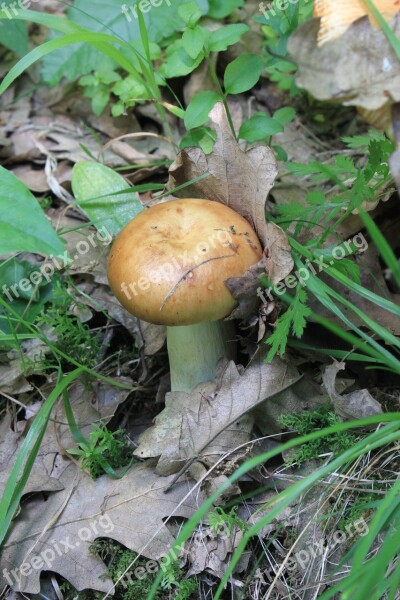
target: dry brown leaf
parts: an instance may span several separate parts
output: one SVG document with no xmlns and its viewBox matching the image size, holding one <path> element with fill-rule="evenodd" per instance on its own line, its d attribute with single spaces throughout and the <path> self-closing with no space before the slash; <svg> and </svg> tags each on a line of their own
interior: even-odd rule
<svg viewBox="0 0 400 600">
<path fill-rule="evenodd" d="M 271 149 L 266 146 L 257 146 L 245 152 L 240 149 L 231 131 L 223 104 L 218 102 L 209 114 L 211 123 L 217 134 L 217 139 L 212 153 L 206 156 L 200 148 L 189 148 L 182 150 L 178 157 L 169 170 L 170 175 L 168 188 L 172 189 L 202 174 L 209 173 L 208 177 L 186 188 L 177 194 L 181 197 L 206 198 L 220 202 L 229 206 L 253 224 L 261 241 L 265 246 L 266 238 L 265 204 L 267 196 L 273 185 L 277 174 L 277 167 L 275 158 Z"/>
<path fill-rule="evenodd" d="M 340 395 L 336 390 L 336 378 L 339 372 L 345 369 L 345 363 L 335 361 L 332 365 L 325 367 L 323 375 L 323 384 L 331 400 L 336 412 L 341 416 L 348 419 L 361 419 L 373 415 L 382 413 L 382 406 L 375 400 L 367 389 L 353 391 L 347 394 Z"/>
<path fill-rule="evenodd" d="M 18 451 L 24 439 L 27 422 L 18 422 L 18 430 L 11 429 L 12 420 L 10 415 L 6 414 L 3 418 L 0 424 L 0 491 L 3 490 L 11 469 L 14 465 L 15 459 Z M 51 477 L 47 470 L 43 469 L 43 465 L 40 460 L 35 462 L 27 483 L 24 489 L 25 494 L 42 491 L 54 491 L 63 489 L 62 484 L 55 478 Z"/>
<path fill-rule="evenodd" d="M 176 484 L 168 494 L 163 492 L 171 482 L 171 478 L 162 478 L 154 474 L 151 468 L 144 464 L 136 464 L 122 479 L 116 480 L 104 476 L 94 481 L 71 464 L 61 477 L 65 491 L 51 494 L 48 498 L 34 497 L 27 499 L 3 548 L 0 560 L 1 588 L 5 585 L 4 569 L 8 570 L 14 589 L 29 593 L 40 593 L 40 574 L 42 570 L 57 572 L 63 576 L 78 590 L 89 588 L 103 592 L 112 592 L 112 581 L 106 577 L 106 566 L 100 558 L 89 550 L 90 544 L 97 538 L 111 538 L 150 559 L 159 560 L 165 555 L 173 544 L 174 538 L 164 523 L 165 518 L 171 516 L 189 518 L 203 501 L 200 493 L 191 494 L 191 485 L 185 482 Z M 31 565 L 30 573 L 28 568 L 23 568 L 25 575 L 19 570 L 21 565 Z M 32 565 L 36 565 L 41 558 L 42 564 L 35 569 Z M 10 572 L 16 569 L 16 579 Z M 45 556 L 49 564 L 43 563 Z"/>
<path fill-rule="evenodd" d="M 191 542 L 186 544 L 185 551 L 186 566 L 187 570 L 186 577 L 201 573 L 205 571 L 212 574 L 220 579 L 224 578 L 232 554 L 239 544 L 244 534 L 235 526 L 229 536 L 226 531 L 219 532 L 214 530 L 210 527 L 204 527 L 200 532 L 196 532 L 196 543 Z"/>
<path fill-rule="evenodd" d="M 267 146 L 259 145 L 245 152 L 239 146 L 232 133 L 223 104 L 218 102 L 210 113 L 211 124 L 216 131 L 217 139 L 211 154 L 205 155 L 200 148 L 187 148 L 181 151 L 169 170 L 170 175 L 167 189 L 172 189 L 207 172 L 208 177 L 184 189 L 176 194 L 181 197 L 208 198 L 226 204 L 246 218 L 254 227 L 263 245 L 266 249 L 267 261 L 254 266 L 241 278 L 236 278 L 226 281 L 227 285 L 239 305 L 231 318 L 245 318 L 256 311 L 259 300 L 255 292 L 259 286 L 257 275 L 261 275 L 266 267 L 276 284 L 289 274 L 293 267 L 289 243 L 283 230 L 274 224 L 265 222 L 265 208 L 267 197 L 274 183 L 277 173 L 277 164 L 273 153 Z"/>
<path fill-rule="evenodd" d="M 75 446 L 64 410 L 62 401 L 53 409 L 49 424 L 47 428 L 24 493 L 28 493 L 32 491 L 56 490 L 60 489 L 59 477 L 69 464 L 62 456 L 65 450 Z M 83 435 L 87 438 L 94 424 L 107 423 L 113 416 L 118 406 L 126 399 L 130 392 L 101 382 L 84 383 L 79 381 L 72 385 L 69 391 L 69 398 L 76 422 Z M 19 431 L 15 432 L 10 429 L 10 418 L 4 418 L 1 427 L 1 437 L 4 441 L 0 451 L 0 492 L 2 491 L 14 462 L 15 457 L 24 440 L 30 421 L 18 421 Z M 131 384 L 131 380 L 127 378 L 117 378 L 119 383 Z M 49 393 L 54 387 L 54 381 L 48 387 Z M 46 386 L 41 391 L 46 394 Z"/>
<path fill-rule="evenodd" d="M 390 98 L 394 101 L 400 101 L 400 64 L 392 47 L 382 30 L 372 27 L 367 16 L 353 23 L 341 37 L 318 48 L 317 39 L 319 27 L 319 19 L 308 20 L 293 33 L 288 44 L 289 53 L 299 68 L 297 80 L 297 84 L 320 100 L 335 100 L 349 106 L 357 106 L 372 110 L 382 107 Z M 400 38 L 400 14 L 391 23 L 396 36 Z"/>
<path fill-rule="evenodd" d="M 298 371 L 278 358 L 268 364 L 263 362 L 263 358 L 260 354 L 241 375 L 234 363 L 230 362 L 217 383 L 201 384 L 189 394 L 182 392 L 172 392 L 166 395 L 166 407 L 157 417 L 153 427 L 144 432 L 135 454 L 141 457 L 160 457 L 157 466 L 157 472 L 161 474 L 176 472 L 188 459 L 205 454 L 209 457 L 209 448 L 222 447 L 225 453 L 238 446 L 238 419 L 268 398 L 270 404 L 274 402 L 274 396 L 293 385 L 299 378 Z M 223 435 L 223 446 L 218 438 L 227 428 L 230 435 Z"/>
</svg>

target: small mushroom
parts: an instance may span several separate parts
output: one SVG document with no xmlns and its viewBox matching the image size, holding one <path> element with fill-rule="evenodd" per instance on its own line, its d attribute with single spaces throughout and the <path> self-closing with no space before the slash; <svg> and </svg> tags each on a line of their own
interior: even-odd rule
<svg viewBox="0 0 400 600">
<path fill-rule="evenodd" d="M 249 267 L 258 262 L 262 256 L 262 249 L 256 234 L 245 219 L 228 207 L 218 202 L 202 199 L 178 199 L 156 205 L 142 212 L 126 225 L 114 242 L 108 264 L 108 278 L 113 293 L 130 313 L 145 321 L 167 326 L 167 342 L 170 365 L 172 390 L 189 392 L 198 384 L 215 378 L 217 361 L 222 357 L 233 358 L 235 354 L 234 333 L 231 322 L 224 321 L 237 304 L 224 283 L 228 278 L 242 276 Z"/>
</svg>

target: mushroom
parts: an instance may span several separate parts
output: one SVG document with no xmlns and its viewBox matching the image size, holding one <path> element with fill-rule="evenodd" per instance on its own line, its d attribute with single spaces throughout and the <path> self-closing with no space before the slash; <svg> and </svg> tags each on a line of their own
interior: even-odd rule
<svg viewBox="0 0 400 600">
<path fill-rule="evenodd" d="M 262 249 L 256 234 L 246 220 L 230 208 L 218 202 L 204 199 L 180 199 L 158 204 L 140 213 L 121 230 L 113 245 L 108 264 L 108 278 L 113 293 L 130 313 L 147 322 L 167 326 L 167 343 L 170 366 L 172 390 L 190 392 L 197 384 L 215 379 L 217 362 L 222 357 L 233 358 L 235 354 L 234 334 L 231 322 L 223 320 L 235 309 L 236 302 L 223 282 L 229 278 L 243 275 L 249 267 L 258 262 L 262 256 Z"/>
</svg>

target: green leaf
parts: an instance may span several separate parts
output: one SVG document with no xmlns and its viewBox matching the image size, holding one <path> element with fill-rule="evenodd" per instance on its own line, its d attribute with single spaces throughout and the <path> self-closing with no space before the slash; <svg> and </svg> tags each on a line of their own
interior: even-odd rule
<svg viewBox="0 0 400 600">
<path fill-rule="evenodd" d="M 246 53 L 241 55 L 229 64 L 225 71 L 224 82 L 225 90 L 227 94 L 238 94 L 249 90 L 257 84 L 263 69 L 263 61 L 258 55 L 250 53 Z"/>
<path fill-rule="evenodd" d="M 46 255 L 50 254 L 62 255 L 64 251 L 64 245 L 47 219 L 35 198 L 24 184 L 14 175 L 4 168 L 0 166 L 0 254 L 23 251 Z"/>
<path fill-rule="evenodd" d="M 203 49 L 205 41 L 209 34 L 209 32 L 200 26 L 197 26 L 192 29 L 187 29 L 184 33 L 182 37 L 182 41 L 184 49 L 191 58 L 196 59 Z"/>
<path fill-rule="evenodd" d="M 216 92 L 208 91 L 201 91 L 194 95 L 185 112 L 184 122 L 187 129 L 192 129 L 201 126 L 209 120 L 209 113 L 215 104 L 220 98 Z"/>
<path fill-rule="evenodd" d="M 216 134 L 214 130 L 210 128 L 203 126 L 191 131 L 187 135 L 183 137 L 180 143 L 180 149 L 183 149 L 187 147 L 195 147 L 197 146 L 201 148 L 205 154 L 209 154 L 212 152 L 216 139 Z"/>
<path fill-rule="evenodd" d="M 106 107 L 109 102 L 110 98 L 110 94 L 106 87 L 100 86 L 95 92 L 92 98 L 92 108 L 95 115 L 100 116 Z"/>
<path fill-rule="evenodd" d="M 120 81 L 119 81 L 113 86 L 112 91 L 115 95 L 119 96 L 123 102 L 134 99 L 146 98 L 147 94 L 146 89 L 141 80 L 135 75 L 129 75 Z"/>
<path fill-rule="evenodd" d="M 209 0 L 209 7 L 208 16 L 215 19 L 222 19 L 230 15 L 236 8 L 244 6 L 244 0 Z"/>
<path fill-rule="evenodd" d="M 283 132 L 284 128 L 282 124 L 274 118 L 270 117 L 264 113 L 259 112 L 244 123 L 242 125 L 239 132 L 239 138 L 245 139 L 249 142 L 253 142 L 263 140 L 278 133 Z"/>
<path fill-rule="evenodd" d="M 25 23 L 13 21 L 7 19 L 7 21 L 0 21 L 0 43 L 14 52 L 19 56 L 23 56 L 28 50 L 28 41 L 27 28 Z"/>
<path fill-rule="evenodd" d="M 131 0 L 76 0 L 66 14 L 72 21 L 94 32 L 112 33 L 117 37 L 130 43 L 140 41 L 139 24 L 135 8 L 136 2 Z M 98 69 L 105 58 L 102 53 L 86 44 L 62 49 L 46 57 L 43 61 L 43 69 L 42 74 L 47 84 L 56 85 L 62 77 L 72 81 L 81 75 Z M 169 38 L 177 31 L 181 30 L 185 24 L 178 14 L 179 7 L 188 2 L 184 0 L 163 0 L 152 3 L 143 0 L 141 8 L 144 20 L 149 36 L 150 42 L 158 43 Z M 194 4 L 198 7 L 200 14 L 205 14 L 208 7 L 207 0 L 195 0 Z M 125 15 L 122 10 L 124 6 L 128 9 Z M 135 59 L 132 52 L 131 58 Z M 145 56 L 142 49 L 141 54 Z"/>
<path fill-rule="evenodd" d="M 230 24 L 212 32 L 210 36 L 208 49 L 212 52 L 217 52 L 224 51 L 230 46 L 238 42 L 244 33 L 249 30 L 248 26 L 244 24 Z"/>
<path fill-rule="evenodd" d="M 135 192 L 129 192 L 129 186 L 125 180 L 111 169 L 101 164 L 89 161 L 84 161 L 75 165 L 72 174 L 72 187 L 77 203 L 88 216 L 97 228 L 104 227 L 112 234 L 116 234 L 144 208 Z"/>
<path fill-rule="evenodd" d="M 283 125 L 285 125 L 291 122 L 294 118 L 296 114 L 296 110 L 291 107 L 285 107 L 278 110 L 274 113 L 273 118 Z"/>
<path fill-rule="evenodd" d="M 198 22 L 202 15 L 202 13 L 199 8 L 195 2 L 187 2 L 178 8 L 178 14 L 180 18 L 184 21 L 184 23 L 190 27 L 192 27 Z"/>
<path fill-rule="evenodd" d="M 202 62 L 202 54 L 195 59 L 192 59 L 188 54 L 184 48 L 182 39 L 178 39 L 169 46 L 166 53 L 166 59 L 159 70 L 162 75 L 167 78 L 179 77 L 187 75 L 193 71 Z"/>
</svg>

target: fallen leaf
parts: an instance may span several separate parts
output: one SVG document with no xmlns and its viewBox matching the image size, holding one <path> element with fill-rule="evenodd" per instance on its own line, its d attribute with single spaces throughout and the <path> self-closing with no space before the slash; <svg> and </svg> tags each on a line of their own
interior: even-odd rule
<svg viewBox="0 0 400 600">
<path fill-rule="evenodd" d="M 61 488 L 59 478 L 63 471 L 70 464 L 63 457 L 64 452 L 75 445 L 67 420 L 62 402 L 54 407 L 40 449 L 33 466 L 33 470 L 28 480 L 24 493 L 57 490 Z M 76 422 L 83 435 L 87 438 L 94 424 L 107 423 L 113 416 L 117 408 L 129 395 L 129 390 L 120 389 L 101 382 L 95 382 L 88 384 L 79 381 L 72 385 L 69 391 L 69 398 Z M 31 420 L 18 421 L 19 427 L 18 433 L 10 429 L 11 421 L 7 416 L 1 424 L 0 440 L 4 440 L 0 450 L 0 492 L 2 492 L 14 463 L 15 457 L 23 442 Z M 43 394 L 54 388 L 54 381 L 41 389 Z M 127 378 L 119 378 L 118 381 L 129 385 L 132 381 Z"/>
<path fill-rule="evenodd" d="M 58 573 L 68 580 L 78 591 L 89 588 L 97 591 L 113 593 L 112 581 L 106 577 L 107 568 L 100 557 L 90 551 L 90 544 L 97 538 L 111 538 L 150 559 L 159 560 L 165 555 L 173 544 L 174 538 L 164 523 L 165 518 L 171 516 L 189 518 L 203 501 L 200 493 L 191 494 L 192 485 L 186 482 L 176 484 L 169 493 L 163 493 L 173 478 L 160 478 L 145 464 L 134 465 L 122 479 L 116 480 L 103 476 L 94 481 L 70 464 L 61 479 L 65 491 L 50 494 L 47 498 L 35 496 L 26 500 L 19 516 L 15 519 L 13 528 L 3 548 L 0 560 L 1 588 L 6 582 L 4 574 L 8 572 L 13 589 L 27 593 L 40 593 L 40 575 L 42 570 Z"/>
<path fill-rule="evenodd" d="M 336 390 L 336 378 L 339 372 L 345 369 L 345 363 L 334 361 L 332 365 L 325 367 L 323 374 L 323 383 L 337 414 L 347 419 L 361 419 L 373 415 L 379 414 L 383 412 L 380 404 L 375 400 L 367 389 L 353 391 L 347 394 L 340 395 Z"/>
<path fill-rule="evenodd" d="M 206 156 L 200 148 L 187 148 L 181 151 L 179 155 L 169 170 L 170 178 L 167 186 L 170 190 L 208 172 L 209 176 L 177 193 L 178 197 L 208 198 L 227 205 L 240 214 L 253 224 L 261 241 L 265 245 L 267 237 L 265 214 L 265 205 L 267 196 L 273 185 L 277 174 L 277 166 L 273 152 L 269 147 L 260 145 L 245 152 L 240 148 L 231 131 L 223 104 L 218 102 L 209 114 L 211 123 L 217 134 L 217 139 L 212 153 Z"/>
<path fill-rule="evenodd" d="M 12 420 L 10 415 L 7 412 L 0 424 L 0 490 L 3 491 L 11 469 L 14 464 L 17 453 L 23 441 L 26 431 L 26 422 L 19 422 L 19 429 L 15 430 L 11 428 Z M 39 459 L 34 465 L 24 490 L 25 494 L 42 491 L 48 492 L 63 489 L 62 484 L 55 478 L 50 477 L 48 471 L 44 469 Z"/>
<path fill-rule="evenodd" d="M 268 399 L 268 404 L 274 402 L 275 395 L 294 384 L 300 378 L 295 368 L 279 359 L 275 359 L 269 364 L 263 363 L 261 353 L 242 374 L 231 360 L 217 383 L 201 384 L 189 394 L 184 392 L 172 392 L 166 395 L 166 408 L 156 417 L 155 425 L 143 433 L 139 440 L 139 445 L 134 454 L 140 457 L 160 457 L 155 471 L 161 474 L 177 472 L 183 464 L 194 457 L 209 455 L 209 448 L 221 446 L 218 436 L 228 428 L 231 434 L 223 436 L 223 451 L 226 452 L 237 447 L 238 420 L 259 404 Z"/>
<path fill-rule="evenodd" d="M 317 41 L 320 20 L 316 18 L 308 20 L 293 33 L 289 40 L 288 49 L 291 56 L 298 67 L 297 85 L 306 90 L 319 100 L 335 100 L 347 106 L 358 106 L 370 110 L 375 110 L 385 105 L 390 97 L 395 102 L 400 101 L 400 64 L 395 52 L 383 31 L 371 26 L 367 16 L 353 23 L 342 36 L 319 47 Z M 392 22 L 392 28 L 396 36 L 400 39 L 400 14 Z"/>
</svg>

